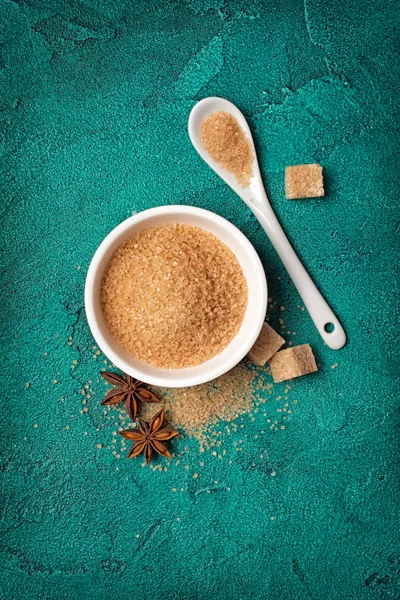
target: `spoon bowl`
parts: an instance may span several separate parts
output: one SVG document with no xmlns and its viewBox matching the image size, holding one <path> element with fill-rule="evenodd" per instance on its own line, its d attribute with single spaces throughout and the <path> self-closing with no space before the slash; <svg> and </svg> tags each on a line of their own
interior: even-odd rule
<svg viewBox="0 0 400 600">
<path fill-rule="evenodd" d="M 201 157 L 246 203 L 253 202 L 259 191 L 258 188 L 261 181 L 261 175 L 256 157 L 253 166 L 253 173 L 249 187 L 242 187 L 238 182 L 235 176 L 226 170 L 213 160 L 202 144 L 200 134 L 201 128 L 201 124 L 210 114 L 221 111 L 231 114 L 237 121 L 251 144 L 254 158 L 256 154 L 252 135 L 246 119 L 240 110 L 233 104 L 227 100 L 217 97 L 209 97 L 197 103 L 191 112 L 189 118 L 189 135 L 192 143 Z"/>
</svg>

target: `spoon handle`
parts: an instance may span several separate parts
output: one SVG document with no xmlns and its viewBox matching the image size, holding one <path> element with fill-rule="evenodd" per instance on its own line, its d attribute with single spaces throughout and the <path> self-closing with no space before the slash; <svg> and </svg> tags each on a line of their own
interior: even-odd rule
<svg viewBox="0 0 400 600">
<path fill-rule="evenodd" d="M 266 233 L 283 263 L 321 336 L 326 344 L 332 349 L 339 349 L 346 344 L 346 334 L 338 319 L 321 294 L 297 256 L 285 234 L 265 194 L 262 201 L 249 205 Z"/>
</svg>

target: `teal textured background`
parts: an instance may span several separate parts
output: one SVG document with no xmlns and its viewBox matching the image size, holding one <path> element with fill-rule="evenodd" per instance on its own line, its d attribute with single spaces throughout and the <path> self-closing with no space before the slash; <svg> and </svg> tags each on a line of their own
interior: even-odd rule
<svg viewBox="0 0 400 600">
<path fill-rule="evenodd" d="M 399 490 L 399 357 L 398 353 L 399 121 L 399 5 L 392 1 L 257 0 L 242 3 L 219 0 L 177 0 L 169 2 L 114 0 L 0 0 L 1 188 L 1 303 L 2 399 L 1 422 L 1 599 L 53 600 L 130 598 L 141 599 L 296 599 L 371 600 L 400 598 Z M 252 241 L 264 262 L 274 306 L 270 322 L 279 328 L 280 305 L 285 305 L 285 325 L 296 332 L 295 343 L 310 342 L 321 366 L 319 373 L 293 381 L 290 392 L 293 409 L 285 424 L 258 436 L 264 425 L 262 413 L 240 420 L 243 425 L 227 447 L 226 460 L 218 460 L 209 452 L 200 455 L 197 439 L 177 440 L 174 449 L 185 454 L 179 465 L 174 460 L 166 471 L 153 471 L 137 462 L 117 459 L 108 448 L 114 427 L 97 407 L 105 389 L 97 377 L 104 358 L 95 354 L 83 307 L 84 276 L 96 247 L 110 230 L 134 211 L 174 202 L 212 209 L 235 223 Z M 274 251 L 250 212 L 193 151 L 186 132 L 188 114 L 196 101 L 210 94 L 229 98 L 244 111 L 252 128 L 265 181 L 272 203 L 300 256 L 340 318 L 348 334 L 348 346 L 336 353 L 323 345 Z M 286 165 L 317 161 L 323 165 L 327 190 L 325 199 L 289 202 L 284 199 L 283 176 Z M 83 413 L 81 389 L 90 379 L 94 392 Z"/>
</svg>

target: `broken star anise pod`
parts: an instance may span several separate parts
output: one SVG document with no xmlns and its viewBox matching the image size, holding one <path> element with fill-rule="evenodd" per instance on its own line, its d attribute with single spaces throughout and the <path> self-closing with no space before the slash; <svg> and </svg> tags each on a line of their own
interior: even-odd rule
<svg viewBox="0 0 400 600">
<path fill-rule="evenodd" d="M 179 434 L 179 432 L 168 427 L 162 427 L 164 420 L 164 409 L 161 409 L 154 417 L 149 424 L 139 418 L 138 421 L 138 428 L 119 432 L 122 437 L 126 439 L 134 442 L 128 453 L 127 459 L 140 455 L 143 452 L 146 459 L 146 464 L 150 462 L 154 452 L 169 458 L 173 458 L 163 443 L 164 442 L 171 439 Z"/>
<path fill-rule="evenodd" d="M 159 398 L 152 392 L 146 388 L 144 383 L 126 374 L 123 377 L 115 373 L 109 372 L 100 372 L 101 376 L 109 383 L 116 387 L 110 390 L 102 402 L 101 405 L 109 405 L 124 402 L 126 409 L 132 420 L 136 419 L 138 401 L 145 402 L 160 402 Z"/>
</svg>

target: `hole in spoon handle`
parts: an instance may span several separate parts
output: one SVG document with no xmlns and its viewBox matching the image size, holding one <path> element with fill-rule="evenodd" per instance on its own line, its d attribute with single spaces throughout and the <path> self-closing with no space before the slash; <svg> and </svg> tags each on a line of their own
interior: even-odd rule
<svg viewBox="0 0 400 600">
<path fill-rule="evenodd" d="M 340 322 L 308 274 L 299 262 L 301 268 L 296 268 L 296 274 L 291 277 L 313 321 L 325 343 L 332 349 L 340 349 L 346 344 L 346 334 Z"/>
<path fill-rule="evenodd" d="M 322 320 L 321 324 L 314 319 L 312 314 L 311 315 L 317 327 L 321 336 L 327 345 L 332 349 L 340 349 L 345 345 L 346 341 L 346 335 L 343 328 L 337 318 L 333 314 L 328 320 L 324 319 Z"/>
<path fill-rule="evenodd" d="M 299 261 L 294 274 L 292 271 L 292 279 L 313 321 L 325 343 L 332 349 L 336 350 L 342 348 L 346 343 L 346 334 L 340 322 L 304 268 Z"/>
</svg>

